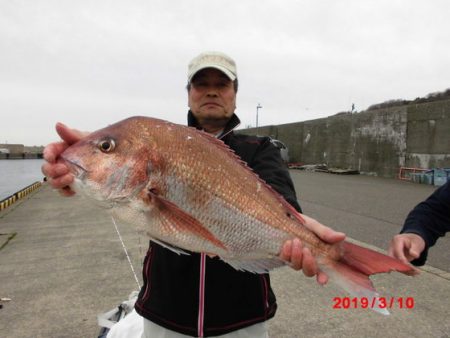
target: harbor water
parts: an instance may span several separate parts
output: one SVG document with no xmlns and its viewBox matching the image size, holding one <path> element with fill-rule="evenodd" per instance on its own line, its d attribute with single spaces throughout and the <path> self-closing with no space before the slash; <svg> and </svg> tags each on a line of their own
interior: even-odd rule
<svg viewBox="0 0 450 338">
<path fill-rule="evenodd" d="M 42 181 L 44 177 L 41 171 L 41 167 L 44 162 L 42 159 L 19 159 L 15 160 L 0 160 L 0 201 L 29 185 L 37 181 Z"/>
</svg>

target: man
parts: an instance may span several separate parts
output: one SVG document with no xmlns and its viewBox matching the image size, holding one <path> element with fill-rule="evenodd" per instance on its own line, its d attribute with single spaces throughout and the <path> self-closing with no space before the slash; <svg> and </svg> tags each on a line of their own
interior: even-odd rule
<svg viewBox="0 0 450 338">
<path fill-rule="evenodd" d="M 450 181 L 439 188 L 424 201 L 418 204 L 409 214 L 406 219 L 400 234 L 393 237 L 389 247 L 389 254 L 406 262 L 411 261 L 412 264 L 421 266 L 425 264 L 427 257 L 429 248 L 434 245 L 439 237 L 445 236 L 446 232 L 450 231 Z"/>
<path fill-rule="evenodd" d="M 144 337 L 222 336 L 231 337 L 268 337 L 265 321 L 275 316 L 276 306 L 275 297 L 270 286 L 269 274 L 256 274 L 235 270 L 217 257 L 209 257 L 204 254 L 178 255 L 152 242 L 144 261 L 143 274 L 144 283 L 135 306 L 136 311 L 144 318 Z M 228 145 L 263 179 L 277 191 L 298 210 L 301 211 L 290 176 L 282 162 L 279 152 L 266 137 L 253 137 L 234 134 L 233 130 L 240 122 L 235 113 L 238 84 L 236 66 L 233 60 L 225 54 L 216 52 L 202 53 L 192 60 L 188 68 L 188 124 L 216 136 Z M 56 129 L 65 142 L 49 144 L 44 151 L 44 156 L 48 163 L 44 164 L 43 171 L 50 179 L 50 183 L 67 195 L 74 194 L 67 186 L 74 180 L 65 166 L 56 163 L 56 157 L 70 144 L 78 140 L 83 134 L 59 124 Z M 303 247 L 300 240 L 296 239 L 292 241 L 287 241 L 281 250 L 280 257 L 289 263 L 296 270 L 302 269 L 306 276 L 317 276 L 317 280 L 321 285 L 327 282 L 327 276 L 318 270 L 316 263 L 309 250 Z M 335 232 L 305 215 L 306 226 L 327 242 L 334 243 L 344 239 L 344 234 Z"/>
</svg>

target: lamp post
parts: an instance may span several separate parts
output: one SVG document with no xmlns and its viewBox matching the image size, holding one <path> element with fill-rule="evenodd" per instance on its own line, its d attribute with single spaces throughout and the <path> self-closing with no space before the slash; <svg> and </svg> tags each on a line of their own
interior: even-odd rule
<svg viewBox="0 0 450 338">
<path fill-rule="evenodd" d="M 261 103 L 258 103 L 256 107 L 256 128 L 258 128 L 258 121 L 259 109 L 263 107 L 259 104 Z"/>
</svg>

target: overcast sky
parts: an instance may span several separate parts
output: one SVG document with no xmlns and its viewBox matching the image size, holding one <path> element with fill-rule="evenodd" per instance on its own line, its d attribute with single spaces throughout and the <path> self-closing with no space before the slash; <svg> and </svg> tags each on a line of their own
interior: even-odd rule
<svg viewBox="0 0 450 338">
<path fill-rule="evenodd" d="M 0 0 L 0 143 L 23 143 L 27 145 L 44 145 L 58 139 L 53 127 L 58 120 L 81 130 L 95 130 L 132 115 L 147 115 L 185 124 L 187 111 L 186 78 L 188 61 L 202 51 L 213 50 L 224 51 L 236 60 L 240 84 L 236 111 L 244 127 L 256 124 L 256 106 L 260 102 L 259 125 L 279 124 L 315 119 L 350 110 L 353 102 L 359 112 L 374 104 L 393 99 L 412 99 L 450 88 L 450 1 L 388 0 L 365 1 L 361 0 L 322 1 L 318 0 L 214 0 L 76 1 L 54 0 L 26 1 Z"/>
</svg>

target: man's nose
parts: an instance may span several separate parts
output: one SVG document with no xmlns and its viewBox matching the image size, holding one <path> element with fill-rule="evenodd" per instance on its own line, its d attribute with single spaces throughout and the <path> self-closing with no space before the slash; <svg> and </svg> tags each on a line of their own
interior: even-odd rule
<svg viewBox="0 0 450 338">
<path fill-rule="evenodd" d="M 208 86 L 207 92 L 207 96 L 218 96 L 218 93 L 217 88 L 216 88 L 212 86 L 210 86 L 209 88 Z"/>
</svg>

